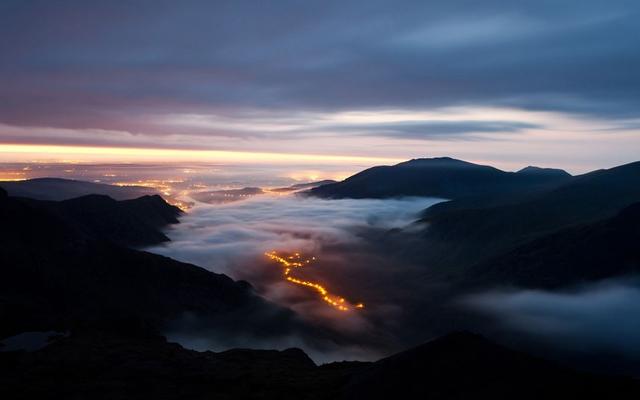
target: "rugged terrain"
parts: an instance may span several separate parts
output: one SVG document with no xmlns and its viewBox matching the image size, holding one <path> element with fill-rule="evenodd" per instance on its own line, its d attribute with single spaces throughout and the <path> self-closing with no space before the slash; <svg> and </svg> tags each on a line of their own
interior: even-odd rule
<svg viewBox="0 0 640 400">
<path fill-rule="evenodd" d="M 0 261 L 2 277 L 0 281 L 0 316 L 3 322 L 0 334 L 4 336 L 26 331 L 66 330 L 87 326 L 137 325 L 145 326 L 154 331 L 186 316 L 204 324 L 240 330 L 269 332 L 281 326 L 288 330 L 291 315 L 257 296 L 246 282 L 235 282 L 226 276 L 213 273 L 199 267 L 128 247 L 133 245 L 157 243 L 167 239 L 158 228 L 174 222 L 180 211 L 157 196 L 119 202 L 103 196 L 89 196 L 61 202 L 52 202 L 10 197 L 3 190 L 0 194 L 0 242 Z"/>
<path fill-rule="evenodd" d="M 159 399 L 202 399 L 207 398 L 230 399 L 350 399 L 427 398 L 450 399 L 468 398 L 505 399 L 574 398 L 597 399 L 605 398 L 634 399 L 640 394 L 640 386 L 632 379 L 605 377 L 577 372 L 494 344 L 476 335 L 465 333 L 455 333 L 373 363 L 345 362 L 317 366 L 299 349 L 290 349 L 282 351 L 236 349 L 218 353 L 188 351 L 176 344 L 167 343 L 162 337 L 129 331 L 125 334 L 111 331 L 79 331 L 68 337 L 53 339 L 52 343 L 40 351 L 0 353 L 0 366 L 3 370 L 0 380 L 4 393 L 10 393 L 13 399 L 47 398 L 56 399 L 80 398 L 107 399 L 150 398 Z"/>
<path fill-rule="evenodd" d="M 0 351 L 1 385 L 14 398 L 230 398 L 282 399 L 359 398 L 384 399 L 402 394 L 407 398 L 637 398 L 640 393 L 637 380 L 584 373 L 498 345 L 475 334 L 454 333 L 373 363 L 345 362 L 316 366 L 302 350 L 271 351 L 238 349 L 217 353 L 192 351 L 166 341 L 160 334 L 169 327 L 188 322 L 188 328 L 232 335 L 280 336 L 309 329 L 290 312 L 259 297 L 248 283 L 134 248 L 168 240 L 161 229 L 178 221 L 180 211 L 155 195 L 120 201 L 99 194 L 59 201 L 41 200 L 10 196 L 0 188 L 0 261 L 2 277 L 0 281 L 0 338 L 31 332 L 55 331 L 63 333 L 35 351 Z M 356 179 L 321 186 L 309 193 L 326 197 L 351 197 L 438 196 L 452 199 L 427 209 L 414 225 L 374 236 L 376 250 L 423 266 L 411 280 L 441 287 L 414 310 L 405 310 L 414 317 L 413 326 L 438 327 L 445 333 L 458 320 L 468 322 L 469 316 L 446 305 L 462 293 L 504 286 L 527 288 L 558 289 L 609 278 L 634 276 L 640 269 L 638 246 L 640 219 L 640 162 L 574 177 L 558 170 L 529 167 L 515 174 L 446 158 L 409 161 L 398 166 L 365 171 Z"/>
</svg>

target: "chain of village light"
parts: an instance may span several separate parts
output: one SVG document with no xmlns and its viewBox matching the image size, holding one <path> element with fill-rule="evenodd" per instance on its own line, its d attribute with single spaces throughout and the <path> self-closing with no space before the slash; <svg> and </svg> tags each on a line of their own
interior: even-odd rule
<svg viewBox="0 0 640 400">
<path fill-rule="evenodd" d="M 315 256 L 310 259 L 302 260 L 300 253 L 295 253 L 286 257 L 279 256 L 275 250 L 264 254 L 270 259 L 277 262 L 284 267 L 283 275 L 287 281 L 299 285 L 308 287 L 318 292 L 323 300 L 324 301 L 335 308 L 341 311 L 349 311 L 350 308 L 344 298 L 342 297 L 331 295 L 325 287 L 315 282 L 302 280 L 291 276 L 292 269 L 297 268 L 301 268 L 316 260 Z M 364 308 L 364 303 L 359 303 L 352 306 L 355 308 Z"/>
</svg>

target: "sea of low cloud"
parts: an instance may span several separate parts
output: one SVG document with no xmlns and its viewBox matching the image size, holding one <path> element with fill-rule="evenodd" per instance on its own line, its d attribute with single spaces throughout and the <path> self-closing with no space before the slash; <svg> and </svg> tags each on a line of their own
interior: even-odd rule
<svg viewBox="0 0 640 400">
<path fill-rule="evenodd" d="M 403 300 L 410 284 L 403 281 L 417 266 L 399 262 L 383 250 L 384 236 L 396 229 L 410 229 L 421 211 L 442 200 L 428 198 L 327 200 L 295 195 L 267 195 L 255 196 L 242 201 L 224 204 L 198 204 L 176 225 L 167 232 L 171 242 L 148 250 L 203 267 L 211 271 L 249 282 L 260 295 L 277 304 L 292 310 L 303 320 L 314 326 L 323 338 L 330 337 L 333 344 L 327 344 L 325 339 L 292 337 L 273 339 L 237 336 L 232 338 L 218 336 L 210 332 L 200 335 L 183 331 L 168 336 L 192 348 L 220 350 L 231 347 L 278 348 L 294 346 L 301 347 L 320 361 L 347 359 L 369 359 L 379 357 L 404 346 L 393 332 L 401 330 L 399 319 L 404 311 Z M 364 302 L 365 309 L 342 313 L 330 307 L 314 292 L 283 280 L 281 267 L 267 259 L 263 253 L 273 250 L 280 252 L 298 252 L 317 259 L 311 266 L 300 272 L 303 278 L 323 283 L 333 294 L 343 296 L 351 303 Z"/>
<path fill-rule="evenodd" d="M 340 244 L 359 243 L 359 232 L 368 228 L 387 230 L 406 227 L 416 220 L 420 211 L 440 201 L 436 199 L 422 198 L 388 199 L 352 199 L 328 200 L 292 195 L 281 196 L 261 195 L 242 201 L 224 204 L 199 204 L 167 233 L 171 240 L 169 244 L 153 248 L 151 251 L 201 266 L 215 272 L 226 274 L 236 279 L 246 279 L 248 272 L 246 263 L 262 257 L 264 252 L 271 250 L 286 251 L 297 251 L 318 255 L 324 247 Z M 239 268 L 238 264 L 246 265 Z"/>
<path fill-rule="evenodd" d="M 261 337 L 237 332 L 230 335 L 217 332 L 180 329 L 168 333 L 169 338 L 193 349 L 223 350 L 234 347 L 273 348 L 301 347 L 318 363 L 346 359 L 373 360 L 407 348 L 453 330 L 468 329 L 532 352 L 553 358 L 561 352 L 576 354 L 608 354 L 607 360 L 623 365 L 622 358 L 640 361 L 640 322 L 636 317 L 640 311 L 640 281 L 631 279 L 607 281 L 553 292 L 537 290 L 497 289 L 473 295 L 449 289 L 441 280 L 431 280 L 424 273 L 429 267 L 419 263 L 413 264 L 398 249 L 420 246 L 422 242 L 399 244 L 394 232 L 406 232 L 417 227 L 414 223 L 421 211 L 441 200 L 428 198 L 329 200 L 292 195 L 260 195 L 238 202 L 223 204 L 198 204 L 169 231 L 170 243 L 149 250 L 248 282 L 265 298 L 294 312 L 308 327 L 304 334 L 297 332 L 279 337 Z M 333 294 L 344 296 L 350 303 L 363 302 L 366 309 L 341 313 L 327 305 L 315 292 L 283 280 L 282 268 L 265 257 L 264 252 L 271 251 L 294 252 L 317 257 L 317 262 L 300 272 L 303 278 L 323 283 Z M 402 240 L 420 235 L 404 234 Z M 592 357 L 587 362 L 598 363 Z"/>
</svg>

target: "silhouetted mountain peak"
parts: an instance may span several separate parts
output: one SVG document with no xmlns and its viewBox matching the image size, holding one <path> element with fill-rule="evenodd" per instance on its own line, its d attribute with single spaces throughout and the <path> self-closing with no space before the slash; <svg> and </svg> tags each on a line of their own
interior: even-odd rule
<svg viewBox="0 0 640 400">
<path fill-rule="evenodd" d="M 421 167 L 444 168 L 442 167 L 451 168 L 490 168 L 494 169 L 496 168 L 481 165 L 449 157 L 436 157 L 432 158 L 418 158 L 396 164 L 396 166 L 409 167 Z"/>
<path fill-rule="evenodd" d="M 181 212 L 177 207 L 171 206 L 165 201 L 163 197 L 157 194 L 153 194 L 155 195 L 145 195 L 135 199 L 131 199 L 140 202 L 149 204 L 153 204 L 165 206 L 169 206 L 177 209 L 178 214 L 179 213 Z M 127 200 L 130 201 L 132 200 Z"/>
<path fill-rule="evenodd" d="M 163 198 L 157 195 L 147 195 L 136 199 L 119 201 L 115 200 L 109 196 L 98 194 L 92 194 L 62 201 L 45 201 L 23 198 L 19 200 L 40 210 L 45 210 L 85 235 L 90 238 L 108 240 L 126 246 L 142 246 L 154 244 L 170 240 L 162 233 L 161 228 L 174 223 L 178 223 L 177 217 L 182 213 L 180 209 L 165 202 Z"/>
<path fill-rule="evenodd" d="M 564 177 L 570 177 L 571 175 L 567 172 L 561 169 L 549 168 L 545 168 L 534 166 L 528 166 L 516 172 L 519 174 L 534 175 L 540 176 L 541 175 L 547 175 L 545 176 L 554 175 Z"/>
<path fill-rule="evenodd" d="M 96 194 L 91 194 L 67 200 L 62 201 L 62 203 L 69 204 L 73 204 L 79 206 L 109 206 L 117 203 L 117 201 L 110 197 L 106 195 Z"/>
<path fill-rule="evenodd" d="M 559 174 L 521 174 L 506 172 L 490 166 L 481 165 L 448 157 L 414 159 L 392 166 L 378 166 L 367 169 L 348 178 L 341 182 L 320 186 L 309 191 L 311 195 L 328 198 L 383 198 L 409 196 L 435 197 L 452 199 L 470 196 L 533 190 L 552 186 L 568 178 Z"/>
</svg>

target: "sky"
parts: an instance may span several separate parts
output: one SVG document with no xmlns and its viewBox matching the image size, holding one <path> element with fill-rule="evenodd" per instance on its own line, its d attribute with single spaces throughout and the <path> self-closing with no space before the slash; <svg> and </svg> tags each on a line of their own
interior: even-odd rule
<svg viewBox="0 0 640 400">
<path fill-rule="evenodd" d="M 416 157 L 451 156 L 514 170 L 529 164 L 560 167 L 576 173 L 638 160 L 640 143 L 640 3 L 634 0 L 388 1 L 181 1 L 1 0 L 0 5 L 0 161 L 171 161 L 246 162 L 368 165 L 389 164 Z"/>
</svg>

